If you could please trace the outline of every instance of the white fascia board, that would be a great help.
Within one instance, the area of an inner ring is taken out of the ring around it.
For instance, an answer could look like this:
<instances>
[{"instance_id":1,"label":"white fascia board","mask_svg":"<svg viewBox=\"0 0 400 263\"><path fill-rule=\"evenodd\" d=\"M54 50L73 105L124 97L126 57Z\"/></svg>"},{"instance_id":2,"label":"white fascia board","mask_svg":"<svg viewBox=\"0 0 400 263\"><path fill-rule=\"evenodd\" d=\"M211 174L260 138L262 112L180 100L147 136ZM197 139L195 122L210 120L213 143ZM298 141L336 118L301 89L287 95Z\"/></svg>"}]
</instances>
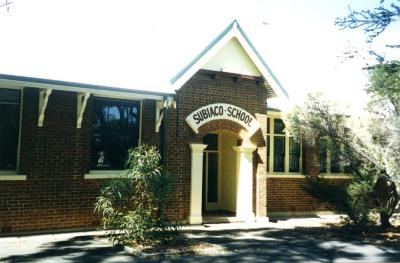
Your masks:
<instances>
[{"instance_id":1,"label":"white fascia board","mask_svg":"<svg viewBox=\"0 0 400 263\"><path fill-rule=\"evenodd\" d=\"M242 46L250 58L262 75L267 81L271 86L271 88L277 93L278 97L287 98L286 94L281 90L280 86L265 67L241 33L238 29L236 22L230 31L226 34L205 54L200 58L172 85L173 90L178 90L200 69L211 59L216 55L218 51L222 49L232 38L236 38Z\"/></svg>"},{"instance_id":2,"label":"white fascia board","mask_svg":"<svg viewBox=\"0 0 400 263\"><path fill-rule=\"evenodd\" d=\"M80 92L90 93L96 96L97 95L107 97L113 97L134 99L140 100L143 99L164 100L162 95L128 92L130 91L124 92L122 88L121 91L115 91L99 89L95 89L80 87L74 87L62 85L55 85L43 83L28 82L26 81L14 80L0 79L0 85L7 85L25 87L29 87L45 89L49 89L82 93Z\"/></svg>"},{"instance_id":3,"label":"white fascia board","mask_svg":"<svg viewBox=\"0 0 400 263\"><path fill-rule=\"evenodd\" d=\"M195 75L197 71L201 69L210 59L215 56L217 52L223 48L234 35L233 31L231 30L220 39L211 49L195 62L195 64L190 67L172 86L174 91L175 90L179 90L191 77Z\"/></svg>"},{"instance_id":4,"label":"white fascia board","mask_svg":"<svg viewBox=\"0 0 400 263\"><path fill-rule=\"evenodd\" d=\"M280 87L280 85L276 82L274 77L272 77L270 73L265 67L253 50L236 27L234 27L234 35L242 46L250 58L267 81L271 86L271 88L275 91L278 96L279 97L283 98L287 98L286 94L284 94Z\"/></svg>"}]
</instances>

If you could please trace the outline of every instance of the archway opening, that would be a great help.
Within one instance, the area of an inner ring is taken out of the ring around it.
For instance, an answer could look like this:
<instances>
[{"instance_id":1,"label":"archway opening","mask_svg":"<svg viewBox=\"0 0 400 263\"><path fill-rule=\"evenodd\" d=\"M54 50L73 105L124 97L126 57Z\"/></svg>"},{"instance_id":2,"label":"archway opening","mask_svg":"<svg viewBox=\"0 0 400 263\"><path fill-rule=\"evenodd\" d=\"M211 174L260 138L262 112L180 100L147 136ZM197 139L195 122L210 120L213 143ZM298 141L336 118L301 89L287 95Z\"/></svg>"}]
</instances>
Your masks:
<instances>
[{"instance_id":1,"label":"archway opening","mask_svg":"<svg viewBox=\"0 0 400 263\"><path fill-rule=\"evenodd\" d=\"M204 151L203 160L203 178L202 201L202 208L205 219L209 218L211 221L216 220L220 221L226 219L233 218L236 216L237 196L237 189L236 152L234 151L234 147L239 146L241 142L236 135L230 132L222 131L216 131L203 136L203 144L207 145L207 147Z\"/></svg>"}]
</instances>

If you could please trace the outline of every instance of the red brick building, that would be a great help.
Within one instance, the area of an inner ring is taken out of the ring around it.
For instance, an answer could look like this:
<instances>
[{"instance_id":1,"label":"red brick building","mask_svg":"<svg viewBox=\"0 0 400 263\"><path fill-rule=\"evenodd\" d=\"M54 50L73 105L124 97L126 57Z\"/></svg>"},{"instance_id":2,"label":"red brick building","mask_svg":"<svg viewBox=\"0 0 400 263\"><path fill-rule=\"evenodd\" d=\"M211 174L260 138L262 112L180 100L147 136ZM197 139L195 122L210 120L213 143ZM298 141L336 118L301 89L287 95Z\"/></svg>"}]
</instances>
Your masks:
<instances>
[{"instance_id":1,"label":"red brick building","mask_svg":"<svg viewBox=\"0 0 400 263\"><path fill-rule=\"evenodd\" d=\"M294 141L285 131L281 113L269 107L269 100L274 97L287 97L286 92L254 47L238 23L234 21L189 64L171 80L170 87L163 92L142 91L139 87L121 88L0 74L0 233L97 227L99 223L99 215L94 213L94 203L104 180L122 172L127 149L142 144L151 144L159 147L164 159L164 163L173 176L174 188L168 212L171 217L179 218L193 224L198 224L216 215L239 220L265 220L271 216L284 215L288 216L312 214L326 211L325 207L302 190L308 176L324 176L333 180L344 180L343 167L336 166L326 150L306 149Z\"/></svg>"}]
</instances>

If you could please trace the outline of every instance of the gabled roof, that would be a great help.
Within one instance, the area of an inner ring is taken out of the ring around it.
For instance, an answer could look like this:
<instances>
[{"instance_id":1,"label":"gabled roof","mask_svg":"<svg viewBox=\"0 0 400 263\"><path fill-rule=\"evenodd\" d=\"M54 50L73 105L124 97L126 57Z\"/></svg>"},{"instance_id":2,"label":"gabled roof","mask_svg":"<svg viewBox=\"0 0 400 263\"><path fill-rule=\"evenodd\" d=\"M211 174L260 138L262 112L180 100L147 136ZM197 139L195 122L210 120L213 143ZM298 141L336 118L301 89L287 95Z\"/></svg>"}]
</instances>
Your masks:
<instances>
[{"instance_id":1,"label":"gabled roof","mask_svg":"<svg viewBox=\"0 0 400 263\"><path fill-rule=\"evenodd\" d=\"M236 38L242 46L252 61L256 66L270 86L274 92L279 97L284 97L289 98L288 94L270 68L261 56L241 27L237 20L234 20L202 51L186 66L173 77L170 81L175 90L179 89L220 50L233 38Z\"/></svg>"}]
</instances>

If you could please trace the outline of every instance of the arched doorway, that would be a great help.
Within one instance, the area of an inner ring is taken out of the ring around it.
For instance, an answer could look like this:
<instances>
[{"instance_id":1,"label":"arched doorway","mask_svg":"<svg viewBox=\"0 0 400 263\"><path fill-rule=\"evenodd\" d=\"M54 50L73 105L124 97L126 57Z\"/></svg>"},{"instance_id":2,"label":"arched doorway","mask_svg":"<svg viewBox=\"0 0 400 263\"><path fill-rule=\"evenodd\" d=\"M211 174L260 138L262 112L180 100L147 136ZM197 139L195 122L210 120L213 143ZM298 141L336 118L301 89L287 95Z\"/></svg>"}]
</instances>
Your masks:
<instances>
[{"instance_id":1,"label":"arched doorway","mask_svg":"<svg viewBox=\"0 0 400 263\"><path fill-rule=\"evenodd\" d=\"M190 205L189 224L200 224L204 222L203 215L208 212L219 211L231 212L235 221L253 221L255 216L253 207L262 212L265 207L266 202L262 202L261 197L265 198L266 194L260 190L266 189L266 184L257 177L257 181L253 180L254 172L258 173L259 169L253 166L253 154L262 143L264 139L258 119L245 110L237 106L224 103L216 103L201 107L189 114L186 119L187 124L192 128L193 132L201 137L193 138L195 143L189 143L191 154L191 166ZM253 206L253 192L255 188L257 198ZM238 143L238 137L242 142ZM214 144L214 147L208 146ZM203 137L202 141L198 140Z\"/></svg>"},{"instance_id":2,"label":"arched doorway","mask_svg":"<svg viewBox=\"0 0 400 263\"><path fill-rule=\"evenodd\" d=\"M190 199L190 207L189 224L201 224L203 221L203 212L212 211L224 210L229 212L229 210L236 212L235 221L247 221L254 220L253 207L253 152L258 148L248 142L243 145L237 146L237 136L218 135L218 132L210 132L215 133L222 139L218 143L205 140L202 144L190 144L191 152L191 176ZM215 146L205 151L209 144L213 143L217 145L222 144L225 138L226 145L218 148ZM235 170L235 186L232 182L232 173L228 172L232 169ZM228 185L236 190L228 192L225 187L221 187L223 184ZM231 147L233 150L233 155L231 150L226 156L224 150ZM228 170L221 173L222 169L222 163L225 163L224 167L228 167ZM215 174L210 176L204 173L210 173L210 170ZM217 162L222 158L228 160ZM221 174L228 174L221 178ZM203 137L206 138L211 138L216 136ZM234 159L228 155L235 156ZM209 167L214 165L214 169ZM208 171L203 173L203 169ZM224 220L229 220L229 217Z\"/></svg>"},{"instance_id":3,"label":"arched doorway","mask_svg":"<svg viewBox=\"0 0 400 263\"><path fill-rule=\"evenodd\" d=\"M203 166L202 209L204 217L210 221L215 220L227 220L236 216L237 196L237 175L236 154L234 147L239 146L241 143L237 136L231 133L223 131L217 131L212 133L208 134L203 137L203 144L208 146L204 149L203 160Z\"/></svg>"}]
</instances>

